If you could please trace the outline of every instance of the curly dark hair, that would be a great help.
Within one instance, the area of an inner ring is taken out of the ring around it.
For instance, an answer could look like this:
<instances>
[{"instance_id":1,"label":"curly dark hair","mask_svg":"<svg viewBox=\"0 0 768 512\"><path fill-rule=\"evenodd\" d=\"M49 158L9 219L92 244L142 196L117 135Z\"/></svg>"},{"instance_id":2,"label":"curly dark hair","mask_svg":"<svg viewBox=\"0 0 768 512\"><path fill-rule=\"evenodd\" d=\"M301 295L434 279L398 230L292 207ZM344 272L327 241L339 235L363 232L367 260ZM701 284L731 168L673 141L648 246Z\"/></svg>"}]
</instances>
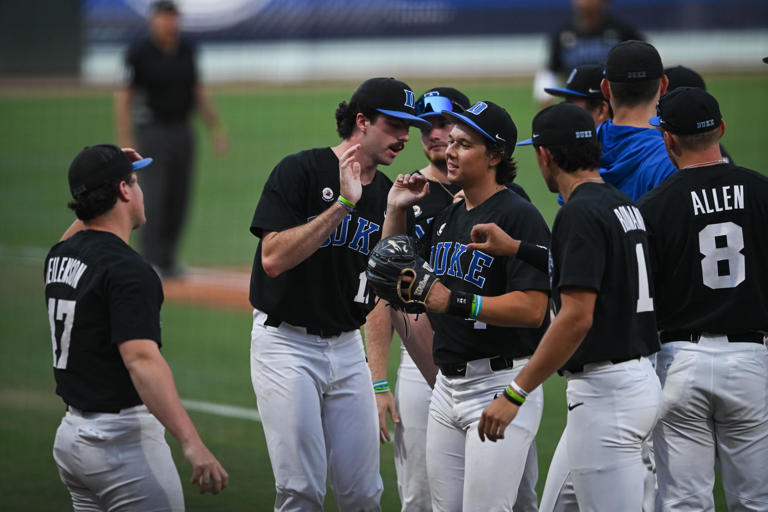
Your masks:
<instances>
[{"instance_id":1,"label":"curly dark hair","mask_svg":"<svg viewBox=\"0 0 768 512\"><path fill-rule=\"evenodd\" d=\"M78 219L87 221L104 214L113 208L117 201L119 194L119 186L123 181L131 183L132 172L117 179L108 180L96 187L76 195L73 200L69 202L67 206L74 211Z\"/></svg>"},{"instance_id":2,"label":"curly dark hair","mask_svg":"<svg viewBox=\"0 0 768 512\"><path fill-rule=\"evenodd\" d=\"M509 158L504 158L504 148L502 144L492 142L484 137L483 138L487 152L491 156L498 156L500 161L495 170L496 172L495 179L498 184L506 185L512 183L516 177L517 173L517 164L510 154Z\"/></svg>"},{"instance_id":3,"label":"curly dark hair","mask_svg":"<svg viewBox=\"0 0 768 512\"><path fill-rule=\"evenodd\" d=\"M344 140L348 139L352 135L356 122L356 117L357 113L361 113L373 123L380 114L378 111L371 107L355 102L348 103L342 100L339 104L335 114L338 135Z\"/></svg>"},{"instance_id":4,"label":"curly dark hair","mask_svg":"<svg viewBox=\"0 0 768 512\"><path fill-rule=\"evenodd\" d=\"M594 169L599 167L601 158L601 143L596 139L592 139L572 144L547 146L553 157L555 164L566 173L572 173L582 169ZM540 146L535 146L536 151L540 152Z\"/></svg>"}]
</instances>

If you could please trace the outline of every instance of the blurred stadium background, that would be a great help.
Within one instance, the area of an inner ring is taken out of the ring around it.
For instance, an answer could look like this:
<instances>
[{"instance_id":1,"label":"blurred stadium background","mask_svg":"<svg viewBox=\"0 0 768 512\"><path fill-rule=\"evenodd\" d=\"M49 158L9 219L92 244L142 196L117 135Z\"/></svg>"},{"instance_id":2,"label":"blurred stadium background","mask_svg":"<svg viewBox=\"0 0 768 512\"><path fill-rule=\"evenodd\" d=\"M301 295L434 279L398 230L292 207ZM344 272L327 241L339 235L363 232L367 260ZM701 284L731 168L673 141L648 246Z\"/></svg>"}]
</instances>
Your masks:
<instances>
[{"instance_id":1,"label":"blurred stadium background","mask_svg":"<svg viewBox=\"0 0 768 512\"><path fill-rule=\"evenodd\" d=\"M246 298L247 273L257 242L247 229L268 171L285 155L305 148L336 144L334 109L366 77L387 75L406 80L418 94L435 85L455 85L474 99L491 99L508 108L524 135L536 110L531 91L532 75L546 60L546 36L569 19L569 0L222 0L180 0L185 35L198 42L203 80L210 85L233 146L227 157L214 158L201 126L193 202L181 255L199 282L214 282L235 298L213 300L211 290L170 289L163 311L164 351L202 436L230 473L231 485L221 497L199 496L186 485L188 510L270 510L274 498L273 481L249 377L248 360L250 320ZM4 220L0 233L0 332L3 336L0 375L0 490L4 510L51 511L71 509L68 493L59 480L51 454L54 433L65 407L54 393L48 327L43 301L41 263L47 250L71 222L65 173L71 159L85 145L116 141L113 125L113 92L122 79L122 55L129 42L145 34L148 0L0 0L0 214ZM763 0L613 0L609 7L618 18L631 22L657 46L666 66L682 64L702 72L729 125L724 144L737 163L767 173L768 148L764 128L768 113L768 67L760 59L768 54L768 3ZM563 380L555 377L546 384L546 409L538 438L541 487L564 420ZM521 150L519 179L550 223L556 211L555 202L543 185L531 154ZM382 446L382 474L385 484L383 510L399 509L391 445ZM410 144L386 172L391 175L423 166L417 132L412 132ZM171 442L183 480L191 475L175 443ZM390 383L396 379L397 343L393 343ZM335 509L331 496L326 509Z\"/></svg>"}]
</instances>

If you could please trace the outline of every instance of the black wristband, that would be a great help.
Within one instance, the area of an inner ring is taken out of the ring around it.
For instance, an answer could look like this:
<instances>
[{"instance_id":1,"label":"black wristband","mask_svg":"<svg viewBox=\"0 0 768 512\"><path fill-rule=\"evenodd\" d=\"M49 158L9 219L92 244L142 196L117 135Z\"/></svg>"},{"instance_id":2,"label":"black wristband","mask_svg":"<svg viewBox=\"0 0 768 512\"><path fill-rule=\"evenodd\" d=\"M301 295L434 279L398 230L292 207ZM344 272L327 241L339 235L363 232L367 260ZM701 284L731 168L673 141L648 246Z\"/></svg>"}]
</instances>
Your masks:
<instances>
[{"instance_id":1,"label":"black wristband","mask_svg":"<svg viewBox=\"0 0 768 512\"><path fill-rule=\"evenodd\" d=\"M511 396L507 393L505 388L505 390L500 394L505 398L512 403L518 406L522 406L523 404L524 403Z\"/></svg>"},{"instance_id":2,"label":"black wristband","mask_svg":"<svg viewBox=\"0 0 768 512\"><path fill-rule=\"evenodd\" d=\"M521 260L533 266L537 269L545 273L549 272L548 264L549 252L547 248L534 244L522 241L521 240L516 257Z\"/></svg>"},{"instance_id":3,"label":"black wristband","mask_svg":"<svg viewBox=\"0 0 768 512\"><path fill-rule=\"evenodd\" d=\"M451 291L449 303L447 311L448 314L462 318L470 318L472 313L472 306L473 294L465 292L455 291Z\"/></svg>"}]
</instances>

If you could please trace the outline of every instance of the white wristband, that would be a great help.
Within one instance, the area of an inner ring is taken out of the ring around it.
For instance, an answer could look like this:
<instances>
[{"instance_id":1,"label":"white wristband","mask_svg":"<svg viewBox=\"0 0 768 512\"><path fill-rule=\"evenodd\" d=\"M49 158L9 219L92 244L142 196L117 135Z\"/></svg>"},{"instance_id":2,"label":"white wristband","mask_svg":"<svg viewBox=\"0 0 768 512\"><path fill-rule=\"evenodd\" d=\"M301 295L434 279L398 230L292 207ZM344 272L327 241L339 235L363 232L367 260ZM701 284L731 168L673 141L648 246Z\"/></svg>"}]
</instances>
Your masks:
<instances>
[{"instance_id":1,"label":"white wristband","mask_svg":"<svg viewBox=\"0 0 768 512\"><path fill-rule=\"evenodd\" d=\"M519 385L518 386L514 380L509 384L511 388L517 392L521 397L526 398L528 397L528 393L523 390Z\"/></svg>"}]
</instances>

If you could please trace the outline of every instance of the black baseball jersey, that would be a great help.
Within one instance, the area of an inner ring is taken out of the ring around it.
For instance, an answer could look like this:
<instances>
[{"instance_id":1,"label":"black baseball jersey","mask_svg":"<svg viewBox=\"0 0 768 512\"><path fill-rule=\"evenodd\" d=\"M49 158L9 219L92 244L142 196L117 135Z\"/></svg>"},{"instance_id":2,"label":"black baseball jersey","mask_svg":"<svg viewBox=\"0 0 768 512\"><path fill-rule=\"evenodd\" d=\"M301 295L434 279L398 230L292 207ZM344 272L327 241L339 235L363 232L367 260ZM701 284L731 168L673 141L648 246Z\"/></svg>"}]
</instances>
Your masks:
<instances>
[{"instance_id":1,"label":"black baseball jersey","mask_svg":"<svg viewBox=\"0 0 768 512\"><path fill-rule=\"evenodd\" d=\"M549 287L546 275L521 261L514 258L493 256L479 251L468 252L466 247L470 240L471 228L477 224L494 222L513 237L548 246L550 234L545 221L533 205L511 190L505 188L468 212L464 200L450 205L435 217L423 239L422 250L441 282L450 289L486 296L498 296L512 291L539 290L548 293ZM428 313L434 331L433 358L438 365L458 363L499 355L512 358L528 356L533 353L548 323L537 329L500 327L450 315Z\"/></svg>"},{"instance_id":2,"label":"black baseball jersey","mask_svg":"<svg viewBox=\"0 0 768 512\"><path fill-rule=\"evenodd\" d=\"M444 184L433 180L429 180L430 191L428 195L412 207L412 211L413 218L409 217L409 232L413 232L419 239L423 237L427 227L438 213L453 202L454 195L462 189L457 185L453 184ZM530 202L530 198L521 186L515 183L510 183L508 188ZM421 174L419 170L412 174Z\"/></svg>"},{"instance_id":3,"label":"black baseball jersey","mask_svg":"<svg viewBox=\"0 0 768 512\"><path fill-rule=\"evenodd\" d=\"M588 31L584 31L578 28L575 23L570 22L552 35L549 43L550 55L548 68L554 72L562 74L568 73L577 66L588 64L603 64L610 49L620 42L633 39L638 40L644 40L643 36L632 27L607 16L600 25Z\"/></svg>"},{"instance_id":4,"label":"black baseball jersey","mask_svg":"<svg viewBox=\"0 0 768 512\"><path fill-rule=\"evenodd\" d=\"M729 163L681 170L642 198L639 203L648 228L656 288L657 319L660 330L734 334L755 330L768 331L768 213L768 178L750 170Z\"/></svg>"},{"instance_id":5,"label":"black baseball jersey","mask_svg":"<svg viewBox=\"0 0 768 512\"><path fill-rule=\"evenodd\" d=\"M188 42L182 39L174 51L166 52L158 47L151 39L147 38L132 45L126 55L125 65L130 87L137 93L138 108L135 112L134 118L137 123L148 122L176 123L186 121L195 106L195 91L198 81L195 48Z\"/></svg>"},{"instance_id":6,"label":"black baseball jersey","mask_svg":"<svg viewBox=\"0 0 768 512\"><path fill-rule=\"evenodd\" d=\"M272 279L264 272L261 261L262 242L260 241L255 255L251 277L250 300L254 307L290 324L333 331L350 331L359 328L374 305L375 297L366 290L366 267L369 253L381 237L387 195L392 183L383 173L376 171L373 181L366 185L353 213L348 213L332 235L308 258L297 266ZM266 183L252 220L251 232L260 238L265 231L282 231L309 222L336 202L339 192L339 160L330 148L308 150L286 157L275 167Z\"/></svg>"},{"instance_id":7,"label":"black baseball jersey","mask_svg":"<svg viewBox=\"0 0 768 512\"><path fill-rule=\"evenodd\" d=\"M575 189L568 201L558 212L553 227L550 269L553 296L556 312L561 308L561 290L567 287L587 288L597 291L592 327L579 347L561 370L577 370L586 363L646 356L656 352L659 347L653 303L653 290L649 274L647 234L641 213L628 197L609 184L583 183Z\"/></svg>"},{"instance_id":8,"label":"black baseball jersey","mask_svg":"<svg viewBox=\"0 0 768 512\"><path fill-rule=\"evenodd\" d=\"M45 295L51 331L56 391L66 403L84 411L113 412L142 403L119 352L118 345L129 340L148 339L161 344L160 325L160 308L164 297L159 278L148 262L116 235L105 231L85 230L54 246L46 258L44 267Z\"/></svg>"}]
</instances>

